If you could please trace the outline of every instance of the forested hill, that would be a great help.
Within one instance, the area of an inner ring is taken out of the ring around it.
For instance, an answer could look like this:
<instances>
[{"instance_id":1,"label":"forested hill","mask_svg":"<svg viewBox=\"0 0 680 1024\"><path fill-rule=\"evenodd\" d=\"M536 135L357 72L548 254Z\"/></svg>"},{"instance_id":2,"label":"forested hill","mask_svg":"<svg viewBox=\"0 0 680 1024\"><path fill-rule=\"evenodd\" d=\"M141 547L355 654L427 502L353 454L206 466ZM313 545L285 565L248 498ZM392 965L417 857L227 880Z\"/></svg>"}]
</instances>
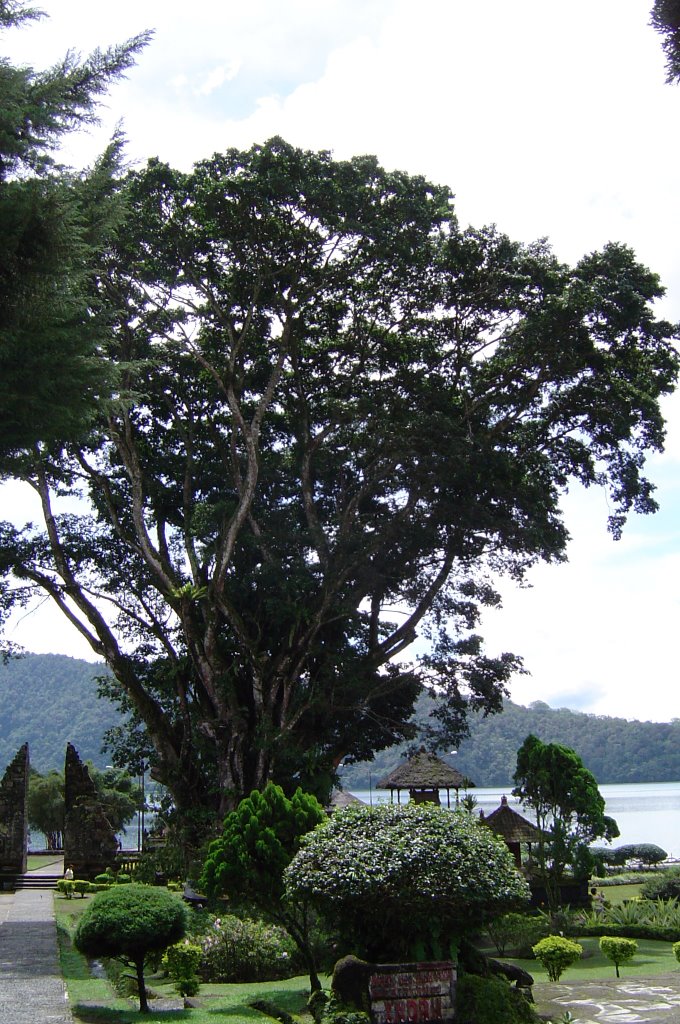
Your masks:
<instances>
[{"instance_id":1,"label":"forested hill","mask_svg":"<svg viewBox=\"0 0 680 1024\"><path fill-rule=\"evenodd\" d=\"M539 701L526 708L506 701L503 713L485 718L472 717L470 738L461 743L457 755L443 757L480 786L510 787L518 747L530 732L545 742L558 742L575 749L600 783L680 781L680 719L670 723L636 722L561 709L553 709ZM0 666L0 773L25 741L29 742L32 765L40 771L63 767L66 742L73 742L83 760L91 760L101 768L108 758L101 751L103 732L120 721L118 713L108 701L97 699L94 677L103 673L104 667L62 655L30 655ZM347 767L343 773L345 789L369 788L369 769L373 785L399 764L406 745L380 753L372 763ZM420 698L417 719L426 720L432 705L427 698Z\"/></svg>"},{"instance_id":2,"label":"forested hill","mask_svg":"<svg viewBox=\"0 0 680 1024\"><path fill-rule=\"evenodd\" d=\"M83 760L90 760L98 767L103 767L108 759L101 751L103 732L120 721L120 715L114 706L107 701L98 699L95 677L104 673L104 666L60 655L42 655L32 654L0 666L0 775L24 742L28 742L31 766L42 772L54 768L63 769L66 744L72 741Z\"/></svg>"},{"instance_id":3,"label":"forested hill","mask_svg":"<svg viewBox=\"0 0 680 1024\"><path fill-rule=\"evenodd\" d=\"M442 755L444 760L455 766L479 787L510 787L516 763L516 752L528 734L532 733L545 742L557 742L574 749L600 783L662 782L680 780L680 719L669 723L641 722L552 708L540 701L525 707L506 701L503 713L485 718L474 716L471 722L471 737L461 743L455 756ZM342 774L345 789L369 788L369 769L373 786L399 763L405 749L405 745L380 753L373 763L347 767ZM421 700L417 717L423 721L429 710L428 700Z\"/></svg>"}]
</instances>

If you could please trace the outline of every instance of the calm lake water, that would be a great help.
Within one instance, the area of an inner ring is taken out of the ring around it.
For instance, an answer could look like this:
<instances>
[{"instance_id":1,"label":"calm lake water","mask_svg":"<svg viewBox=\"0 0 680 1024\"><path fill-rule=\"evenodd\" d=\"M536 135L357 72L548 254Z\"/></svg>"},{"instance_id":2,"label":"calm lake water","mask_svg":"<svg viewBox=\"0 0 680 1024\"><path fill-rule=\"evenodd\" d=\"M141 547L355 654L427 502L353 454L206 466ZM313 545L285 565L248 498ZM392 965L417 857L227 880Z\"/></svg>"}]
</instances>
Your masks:
<instances>
[{"instance_id":1,"label":"calm lake water","mask_svg":"<svg viewBox=\"0 0 680 1024\"><path fill-rule=\"evenodd\" d=\"M611 844L615 846L631 843L655 843L664 849L669 856L680 858L680 782L667 783L600 785L600 791L606 802L606 813L615 819L622 835ZM509 786L507 789L474 789L470 791L478 801L478 808L488 814L499 806L501 798L505 793L511 806L527 818L531 817L511 795ZM372 798L373 803L389 802L389 793L375 790L371 793L357 790L352 794L368 804Z\"/></svg>"}]
</instances>

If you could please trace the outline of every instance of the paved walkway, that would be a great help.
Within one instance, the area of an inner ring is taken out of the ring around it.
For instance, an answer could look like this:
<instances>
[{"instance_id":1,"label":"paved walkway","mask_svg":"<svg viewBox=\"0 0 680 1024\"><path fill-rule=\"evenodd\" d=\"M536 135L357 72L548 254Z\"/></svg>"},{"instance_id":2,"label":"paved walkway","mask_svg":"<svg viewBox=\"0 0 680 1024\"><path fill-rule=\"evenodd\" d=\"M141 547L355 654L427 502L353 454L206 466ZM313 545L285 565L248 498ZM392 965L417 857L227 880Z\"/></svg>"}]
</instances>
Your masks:
<instances>
[{"instance_id":1,"label":"paved walkway","mask_svg":"<svg viewBox=\"0 0 680 1024\"><path fill-rule=\"evenodd\" d=\"M15 893L0 893L0 1023L5 1024L74 1024L58 964L57 939L52 892L48 890L20 890ZM52 864L32 874L58 874L64 868L60 865Z\"/></svg>"},{"instance_id":2,"label":"paved walkway","mask_svg":"<svg viewBox=\"0 0 680 1024\"><path fill-rule=\"evenodd\" d=\"M534 993L540 1012L552 1012L557 1020L568 1010L577 1024L663 1024L680 1024L680 972L674 972L649 979L615 979L593 983L581 982L573 984L542 984L534 986Z\"/></svg>"}]
</instances>

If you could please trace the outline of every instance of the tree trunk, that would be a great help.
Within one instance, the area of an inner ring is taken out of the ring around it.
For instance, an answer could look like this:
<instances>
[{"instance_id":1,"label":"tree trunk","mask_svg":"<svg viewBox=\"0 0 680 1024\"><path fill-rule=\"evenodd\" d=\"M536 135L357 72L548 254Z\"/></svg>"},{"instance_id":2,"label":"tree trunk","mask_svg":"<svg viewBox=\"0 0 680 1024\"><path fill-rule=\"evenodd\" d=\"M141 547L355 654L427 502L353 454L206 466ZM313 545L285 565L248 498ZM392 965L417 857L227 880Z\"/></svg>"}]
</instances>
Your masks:
<instances>
[{"instance_id":1,"label":"tree trunk","mask_svg":"<svg viewBox=\"0 0 680 1024\"><path fill-rule=\"evenodd\" d=\"M143 956L134 961L136 971L141 1014L142 1013L150 1013L144 979L144 958Z\"/></svg>"}]
</instances>

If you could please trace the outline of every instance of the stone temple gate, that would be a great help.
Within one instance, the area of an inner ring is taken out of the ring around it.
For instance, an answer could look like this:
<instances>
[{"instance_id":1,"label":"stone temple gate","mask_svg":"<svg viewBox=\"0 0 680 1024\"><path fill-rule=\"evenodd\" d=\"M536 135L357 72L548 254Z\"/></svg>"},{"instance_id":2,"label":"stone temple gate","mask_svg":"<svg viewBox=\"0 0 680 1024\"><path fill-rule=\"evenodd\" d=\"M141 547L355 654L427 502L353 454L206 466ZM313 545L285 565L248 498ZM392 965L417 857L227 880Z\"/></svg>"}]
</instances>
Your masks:
<instances>
[{"instance_id":1,"label":"stone temple gate","mask_svg":"<svg viewBox=\"0 0 680 1024\"><path fill-rule=\"evenodd\" d=\"M65 761L65 803L64 862L71 865L77 878L91 878L113 864L117 853L117 842L114 830L107 818L86 765L82 763L73 745L68 743ZM6 770L0 784L0 885L5 888L13 885L16 878L26 872L28 837L28 786L30 767L28 744L24 744Z\"/></svg>"},{"instance_id":2,"label":"stone temple gate","mask_svg":"<svg viewBox=\"0 0 680 1024\"><path fill-rule=\"evenodd\" d=\"M4 882L26 872L27 864L28 819L27 815L29 770L30 766L28 744L24 744L6 770L0 785L0 879Z\"/></svg>"}]
</instances>

